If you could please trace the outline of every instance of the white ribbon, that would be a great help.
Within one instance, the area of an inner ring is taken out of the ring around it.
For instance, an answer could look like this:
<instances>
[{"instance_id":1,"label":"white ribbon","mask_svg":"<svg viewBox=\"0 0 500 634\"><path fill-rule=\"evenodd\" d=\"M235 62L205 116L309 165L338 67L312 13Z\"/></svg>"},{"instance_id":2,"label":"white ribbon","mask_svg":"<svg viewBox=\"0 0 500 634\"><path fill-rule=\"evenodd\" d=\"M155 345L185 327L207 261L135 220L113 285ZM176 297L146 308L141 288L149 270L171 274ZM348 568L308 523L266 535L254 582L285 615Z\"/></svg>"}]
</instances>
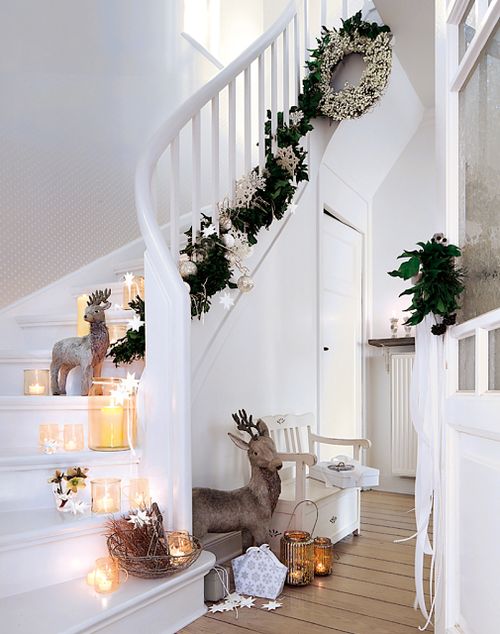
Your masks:
<instances>
[{"instance_id":1,"label":"white ribbon","mask_svg":"<svg viewBox=\"0 0 500 634\"><path fill-rule=\"evenodd\" d=\"M259 547L255 546L252 546L247 549L246 554L253 552L261 552L267 555L276 567L283 567L284 565L279 561L275 555L270 549L269 544L263 544Z\"/></svg>"},{"instance_id":2,"label":"white ribbon","mask_svg":"<svg viewBox=\"0 0 500 634\"><path fill-rule=\"evenodd\" d=\"M418 451L415 490L415 510L417 530L416 536L415 563L416 605L427 620L425 626L418 629L426 629L432 617L435 602L434 583L437 589L440 578L440 563L436 559L437 532L440 526L441 506L441 480L444 386L444 350L443 337L431 334L431 328L436 322L434 315L428 315L416 328L416 352L412 378L410 407L413 424L418 437ZM428 611L425 600L423 573L425 555L432 555L430 579L430 607ZM428 530L431 513L433 513L433 533L432 546L428 536Z\"/></svg>"}]
</instances>

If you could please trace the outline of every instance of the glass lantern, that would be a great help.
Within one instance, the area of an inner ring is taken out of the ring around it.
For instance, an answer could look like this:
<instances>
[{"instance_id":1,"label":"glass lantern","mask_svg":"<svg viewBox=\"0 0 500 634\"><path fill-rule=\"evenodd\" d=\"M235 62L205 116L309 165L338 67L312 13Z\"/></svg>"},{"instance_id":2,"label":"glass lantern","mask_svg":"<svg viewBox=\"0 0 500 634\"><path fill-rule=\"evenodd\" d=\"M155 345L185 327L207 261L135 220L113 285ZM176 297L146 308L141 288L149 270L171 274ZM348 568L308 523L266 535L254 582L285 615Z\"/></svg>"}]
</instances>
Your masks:
<instances>
[{"instance_id":1,"label":"glass lantern","mask_svg":"<svg viewBox=\"0 0 500 634\"><path fill-rule=\"evenodd\" d=\"M280 541L280 559L283 564L287 566L288 572L286 579L286 584L294 586L302 586L310 584L314 577L315 564L314 557L314 541L309 533L305 531L293 530L285 531Z\"/></svg>"},{"instance_id":2,"label":"glass lantern","mask_svg":"<svg viewBox=\"0 0 500 634\"><path fill-rule=\"evenodd\" d=\"M320 576L327 576L332 574L333 568L334 553L333 546L331 539L324 537L316 537L314 540L314 551L315 575Z\"/></svg>"},{"instance_id":3,"label":"glass lantern","mask_svg":"<svg viewBox=\"0 0 500 634\"><path fill-rule=\"evenodd\" d=\"M50 383L49 378L49 370L43 369L32 369L30 370L24 370L24 394L32 396L49 395L50 391L49 387Z\"/></svg>"},{"instance_id":4,"label":"glass lantern","mask_svg":"<svg viewBox=\"0 0 500 634\"><path fill-rule=\"evenodd\" d=\"M128 577L128 573L119 566L119 562L115 559L111 557L103 557L96 560L95 565L95 569L87 575L87 583L93 586L96 592L102 594L108 594L117 590L121 581L120 577L122 571L125 575L125 581Z\"/></svg>"},{"instance_id":5,"label":"glass lantern","mask_svg":"<svg viewBox=\"0 0 500 634\"><path fill-rule=\"evenodd\" d=\"M53 454L57 452L60 446L60 436L59 425L56 423L39 424L39 447L42 452L48 454Z\"/></svg>"},{"instance_id":6,"label":"glass lantern","mask_svg":"<svg viewBox=\"0 0 500 634\"><path fill-rule=\"evenodd\" d=\"M121 508L121 480L118 478L99 478L91 480L91 509L94 514L103 514L120 512Z\"/></svg>"},{"instance_id":7,"label":"glass lantern","mask_svg":"<svg viewBox=\"0 0 500 634\"><path fill-rule=\"evenodd\" d=\"M123 309L129 309L129 303L134 300L138 296L144 299L144 278L140 276L135 276L128 274L125 278L123 289Z\"/></svg>"},{"instance_id":8,"label":"glass lantern","mask_svg":"<svg viewBox=\"0 0 500 634\"><path fill-rule=\"evenodd\" d=\"M118 378L104 377L98 379L94 379L91 387L89 403L91 407L89 411L89 434L88 443L89 449L97 451L122 451L136 447L137 418L136 413L136 389L127 390L125 380ZM97 399L96 396L104 396L104 399Z\"/></svg>"}]
</instances>

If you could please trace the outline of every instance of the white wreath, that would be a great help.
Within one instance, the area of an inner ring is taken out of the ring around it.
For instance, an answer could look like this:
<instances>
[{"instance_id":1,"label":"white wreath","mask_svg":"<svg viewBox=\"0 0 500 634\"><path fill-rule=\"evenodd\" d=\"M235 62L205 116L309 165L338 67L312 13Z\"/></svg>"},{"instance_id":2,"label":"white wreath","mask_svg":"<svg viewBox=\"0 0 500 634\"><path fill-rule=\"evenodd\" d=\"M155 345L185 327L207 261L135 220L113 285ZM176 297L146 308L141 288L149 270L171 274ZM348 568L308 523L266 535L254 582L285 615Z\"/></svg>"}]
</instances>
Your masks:
<instances>
[{"instance_id":1,"label":"white wreath","mask_svg":"<svg viewBox=\"0 0 500 634\"><path fill-rule=\"evenodd\" d=\"M373 106L382 95L387 85L392 63L391 33L382 32L374 39L356 34L352 35L333 33L322 56L320 74L320 88L323 95L320 104L321 111L324 115L337 121L356 118L360 116ZM335 91L330 84L333 72L341 60L351 53L361 54L366 65L357 87L347 83L341 91Z\"/></svg>"}]
</instances>

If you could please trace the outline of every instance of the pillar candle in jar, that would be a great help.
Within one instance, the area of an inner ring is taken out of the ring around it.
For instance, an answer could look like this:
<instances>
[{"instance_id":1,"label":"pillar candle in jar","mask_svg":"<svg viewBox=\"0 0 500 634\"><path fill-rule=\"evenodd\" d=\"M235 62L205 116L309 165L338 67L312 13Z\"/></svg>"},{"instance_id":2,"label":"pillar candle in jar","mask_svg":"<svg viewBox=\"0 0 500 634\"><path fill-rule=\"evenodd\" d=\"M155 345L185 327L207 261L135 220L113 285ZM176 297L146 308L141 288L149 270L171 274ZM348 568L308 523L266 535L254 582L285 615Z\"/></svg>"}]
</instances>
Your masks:
<instances>
[{"instance_id":1,"label":"pillar candle in jar","mask_svg":"<svg viewBox=\"0 0 500 634\"><path fill-rule=\"evenodd\" d=\"M124 407L117 405L111 405L101 408L101 419L100 426L101 446L104 448L111 448L122 447L127 445L126 440L124 437Z\"/></svg>"},{"instance_id":2,"label":"pillar candle in jar","mask_svg":"<svg viewBox=\"0 0 500 634\"><path fill-rule=\"evenodd\" d=\"M83 424L64 424L64 447L65 451L82 451L84 448L84 439Z\"/></svg>"},{"instance_id":3,"label":"pillar candle in jar","mask_svg":"<svg viewBox=\"0 0 500 634\"><path fill-rule=\"evenodd\" d=\"M84 294L77 297L77 336L84 336L90 333L90 325L84 318L85 311L87 307L87 303L89 300L89 295Z\"/></svg>"}]
</instances>

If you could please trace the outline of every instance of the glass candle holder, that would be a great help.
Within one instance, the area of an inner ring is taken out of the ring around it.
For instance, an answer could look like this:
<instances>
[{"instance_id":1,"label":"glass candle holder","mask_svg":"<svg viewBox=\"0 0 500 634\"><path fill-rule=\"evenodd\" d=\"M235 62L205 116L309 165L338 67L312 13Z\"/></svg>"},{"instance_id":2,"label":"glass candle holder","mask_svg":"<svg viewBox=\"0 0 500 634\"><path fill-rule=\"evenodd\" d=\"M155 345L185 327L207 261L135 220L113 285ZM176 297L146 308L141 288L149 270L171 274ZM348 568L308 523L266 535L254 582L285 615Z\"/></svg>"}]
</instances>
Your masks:
<instances>
[{"instance_id":1,"label":"glass candle holder","mask_svg":"<svg viewBox=\"0 0 500 634\"><path fill-rule=\"evenodd\" d=\"M117 590L121 581L120 576L122 571L126 575L125 580L129 577L127 572L121 569L117 560L110 557L103 557L96 560L93 575L93 583L90 583L94 588L97 593L104 594L108 594ZM89 576L93 573L87 574L87 582L92 579Z\"/></svg>"},{"instance_id":2,"label":"glass candle holder","mask_svg":"<svg viewBox=\"0 0 500 634\"><path fill-rule=\"evenodd\" d=\"M48 424L39 424L39 446L42 451L47 454L52 454L57 452L60 444L60 438L59 425L50 423Z\"/></svg>"},{"instance_id":3,"label":"glass candle holder","mask_svg":"<svg viewBox=\"0 0 500 634\"><path fill-rule=\"evenodd\" d=\"M128 487L126 487L126 492L129 502L129 509L145 509L149 507L151 503L151 499L149 489L149 480L146 478L133 478L135 479L130 479Z\"/></svg>"},{"instance_id":4,"label":"glass candle holder","mask_svg":"<svg viewBox=\"0 0 500 634\"><path fill-rule=\"evenodd\" d=\"M173 566L178 566L186 563L186 559L193 551L193 544L188 531L175 531L168 533L167 538L169 549L169 553L171 557L171 562Z\"/></svg>"},{"instance_id":5,"label":"glass candle holder","mask_svg":"<svg viewBox=\"0 0 500 634\"><path fill-rule=\"evenodd\" d=\"M136 434L137 426L135 390L129 391L123 390L123 380L119 378L104 377L93 381L89 401L91 408L89 412L89 434L88 445L90 449L97 451L124 451L136 446ZM91 398L98 395L108 397L105 402Z\"/></svg>"},{"instance_id":6,"label":"glass candle holder","mask_svg":"<svg viewBox=\"0 0 500 634\"><path fill-rule=\"evenodd\" d=\"M81 337L90 334L90 323L84 320L85 311L87 307L89 301L89 297L87 294L83 294L77 297L77 336Z\"/></svg>"},{"instance_id":7,"label":"glass candle holder","mask_svg":"<svg viewBox=\"0 0 500 634\"><path fill-rule=\"evenodd\" d=\"M333 570L333 562L334 556L333 545L330 538L322 537L318 537L314 539L314 571L316 576L326 576L332 574Z\"/></svg>"},{"instance_id":8,"label":"glass candle holder","mask_svg":"<svg viewBox=\"0 0 500 634\"><path fill-rule=\"evenodd\" d=\"M110 340L110 344L112 344L126 335L127 330L127 326L123 324L109 324L108 327L109 336Z\"/></svg>"},{"instance_id":9,"label":"glass candle holder","mask_svg":"<svg viewBox=\"0 0 500 634\"><path fill-rule=\"evenodd\" d=\"M135 276L129 273L125 277L124 281L123 292L123 308L128 309L129 307L129 303L133 300L138 296L144 299L144 278L140 276Z\"/></svg>"},{"instance_id":10,"label":"glass candle holder","mask_svg":"<svg viewBox=\"0 0 500 634\"><path fill-rule=\"evenodd\" d=\"M33 369L31 370L24 370L24 394L32 396L49 395L50 392L49 387L49 370L43 369Z\"/></svg>"},{"instance_id":11,"label":"glass candle holder","mask_svg":"<svg viewBox=\"0 0 500 634\"><path fill-rule=\"evenodd\" d=\"M82 451L84 448L84 433L83 424L65 424L63 430L64 446L64 450L69 452L74 451Z\"/></svg>"},{"instance_id":12,"label":"glass candle holder","mask_svg":"<svg viewBox=\"0 0 500 634\"><path fill-rule=\"evenodd\" d=\"M121 480L118 478L98 478L91 481L91 509L93 513L98 514L114 513L121 511Z\"/></svg>"},{"instance_id":13,"label":"glass candle holder","mask_svg":"<svg viewBox=\"0 0 500 634\"><path fill-rule=\"evenodd\" d=\"M314 542L309 532L304 531L293 530L289 531L285 531L280 541L280 559L283 564L287 566L288 570L286 581L287 585L299 586L303 586L311 583L314 577Z\"/></svg>"}]
</instances>

